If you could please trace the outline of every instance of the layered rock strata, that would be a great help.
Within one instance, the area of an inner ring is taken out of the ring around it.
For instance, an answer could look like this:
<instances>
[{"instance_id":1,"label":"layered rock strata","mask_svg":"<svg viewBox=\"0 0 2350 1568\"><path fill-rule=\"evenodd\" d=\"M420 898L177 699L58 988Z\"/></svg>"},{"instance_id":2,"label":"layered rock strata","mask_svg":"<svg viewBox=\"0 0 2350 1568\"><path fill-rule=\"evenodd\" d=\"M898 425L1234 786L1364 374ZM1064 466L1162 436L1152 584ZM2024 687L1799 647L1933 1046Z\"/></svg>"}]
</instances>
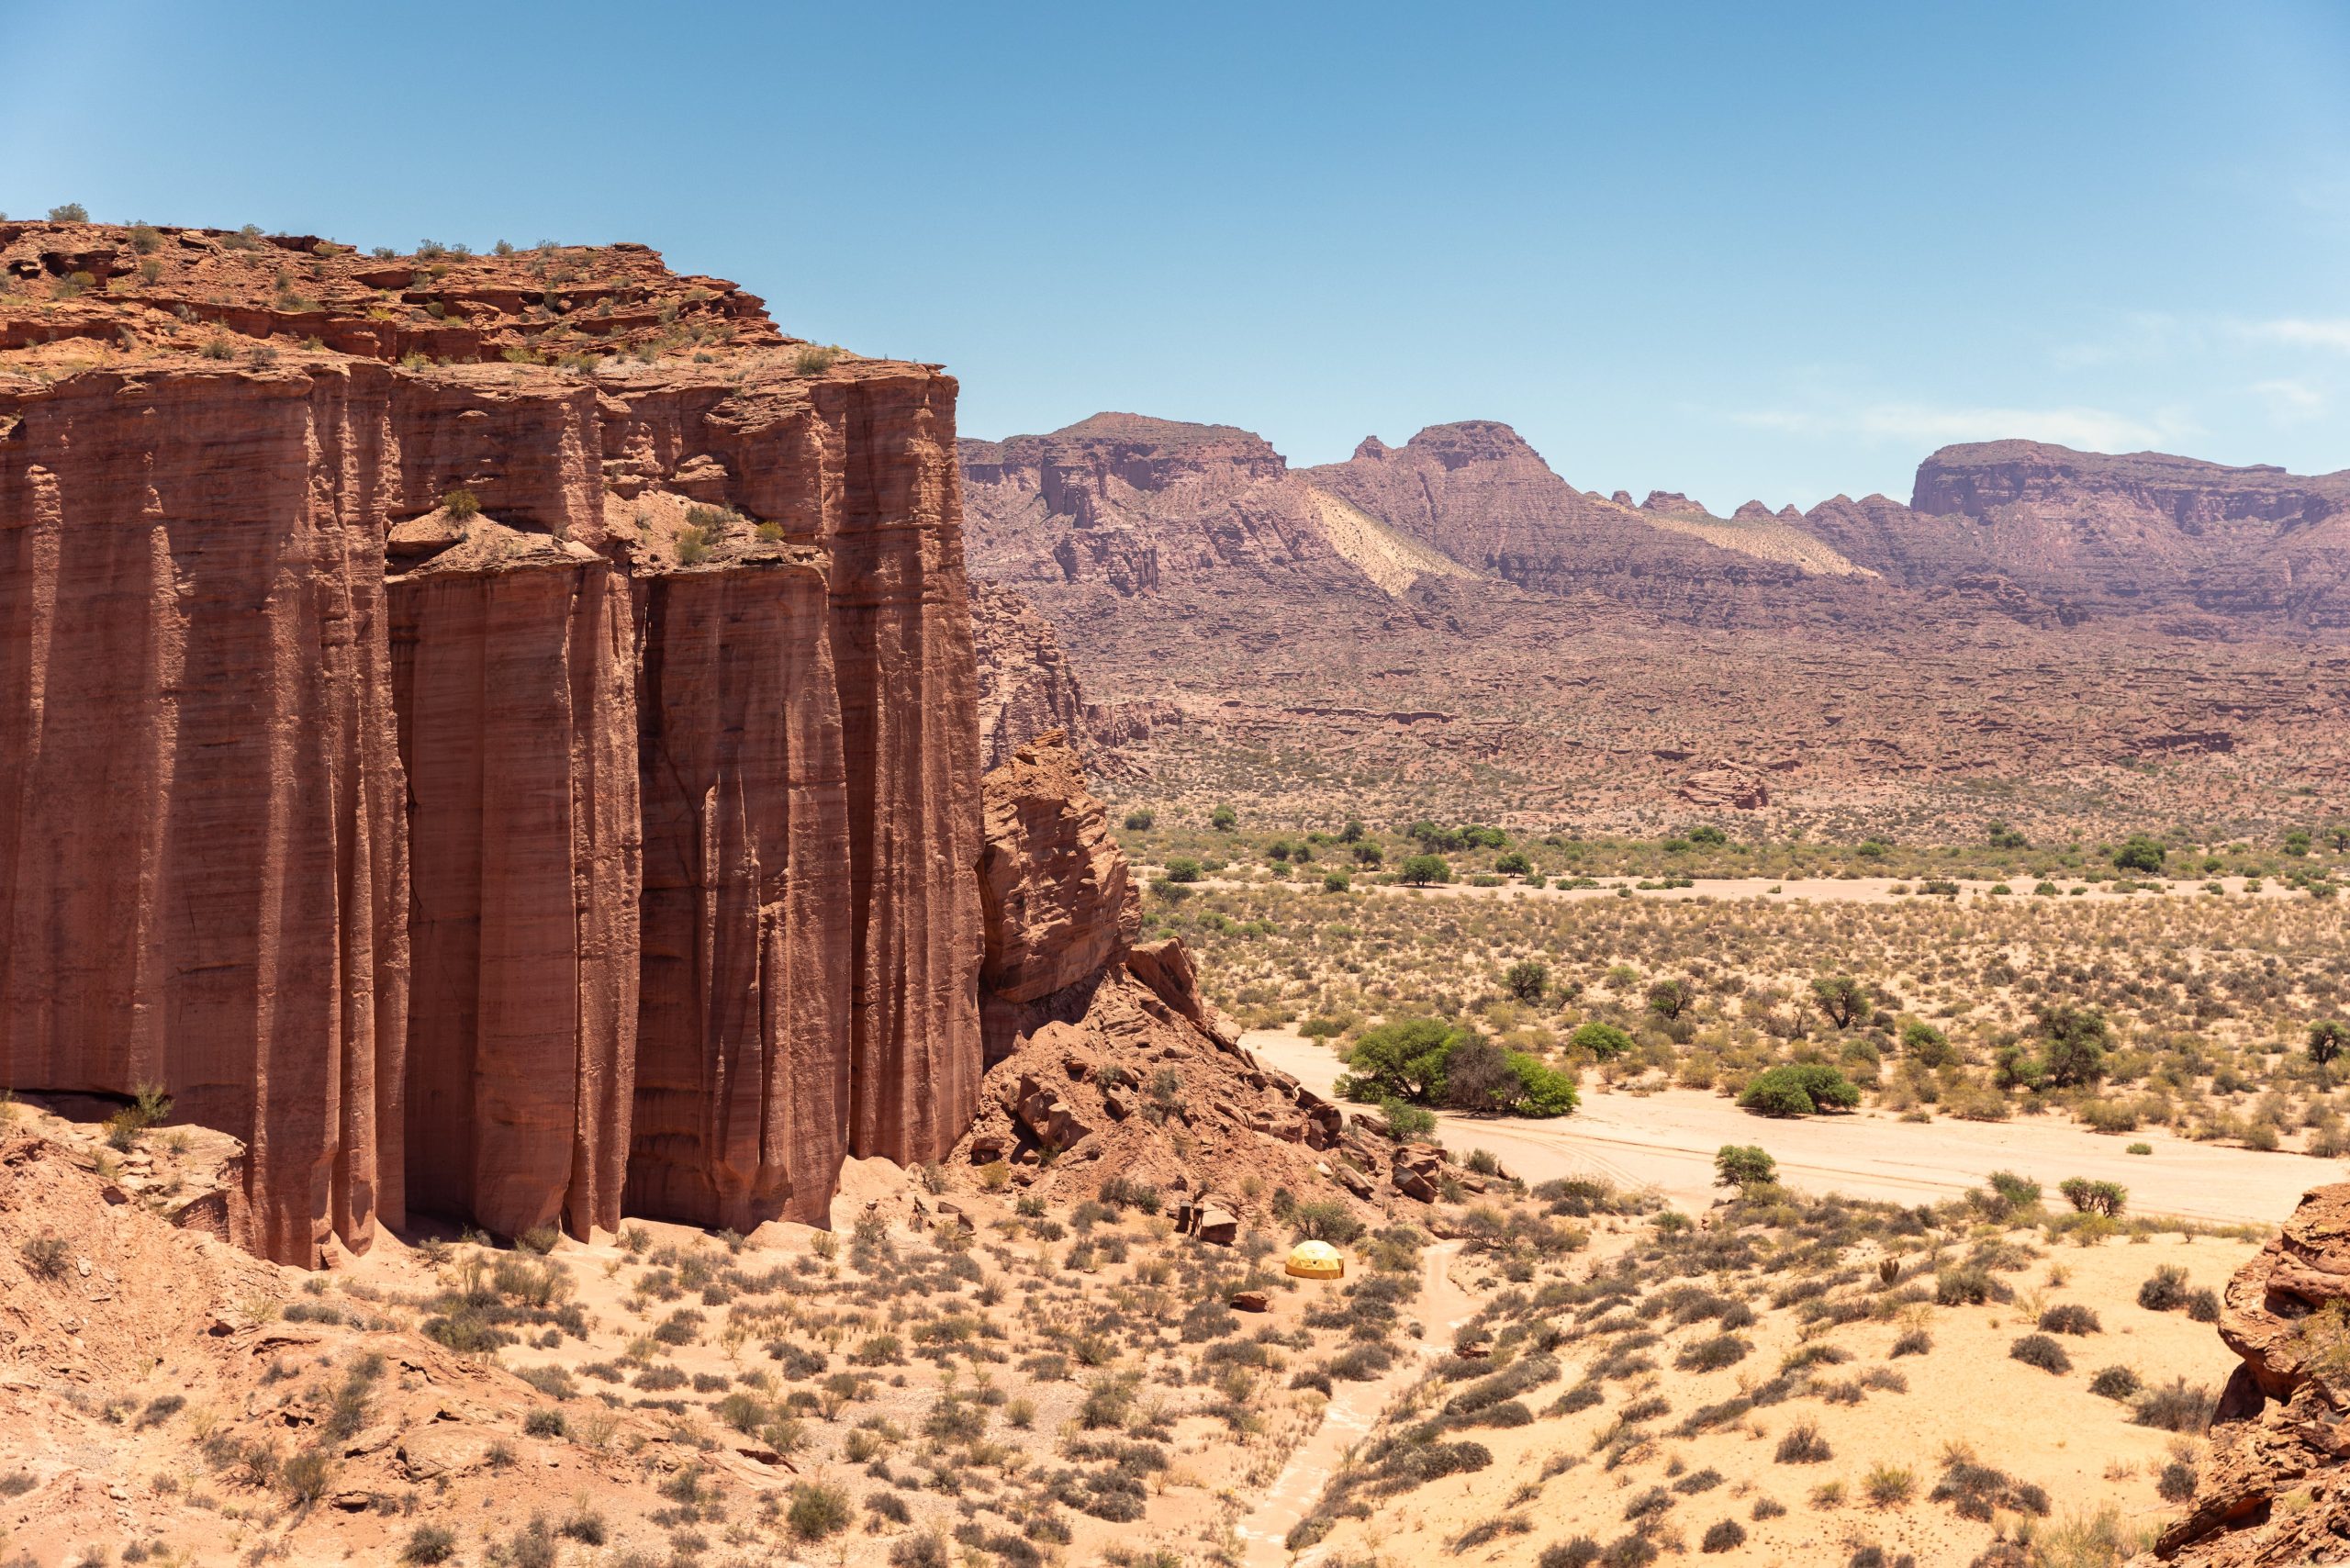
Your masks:
<instances>
[{"instance_id":1,"label":"layered rock strata","mask_svg":"<svg viewBox=\"0 0 2350 1568\"><path fill-rule=\"evenodd\" d=\"M624 1210L716 1226L822 1216L844 1154L934 1159L969 1122L980 1074L976 687L954 465L953 381L934 370L790 344L733 285L672 274L643 247L367 258L306 238L0 223L0 1083L126 1096L147 1082L248 1145L227 1227L255 1251L305 1264L420 1209L500 1229L610 1226Z\"/></svg>"}]
</instances>

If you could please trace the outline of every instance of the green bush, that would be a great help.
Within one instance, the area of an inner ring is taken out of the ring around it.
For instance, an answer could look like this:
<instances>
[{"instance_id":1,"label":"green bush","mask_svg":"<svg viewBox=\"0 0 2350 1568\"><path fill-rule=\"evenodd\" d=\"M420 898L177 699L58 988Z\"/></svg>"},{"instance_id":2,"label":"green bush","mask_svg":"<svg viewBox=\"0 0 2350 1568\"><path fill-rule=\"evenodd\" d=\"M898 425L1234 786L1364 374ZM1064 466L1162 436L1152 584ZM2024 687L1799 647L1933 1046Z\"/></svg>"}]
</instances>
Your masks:
<instances>
[{"instance_id":1,"label":"green bush","mask_svg":"<svg viewBox=\"0 0 2350 1568\"><path fill-rule=\"evenodd\" d=\"M1453 879L1453 873L1449 864L1440 855L1422 854L1407 857L1399 868L1399 875L1405 883L1415 887L1448 883Z\"/></svg>"},{"instance_id":2,"label":"green bush","mask_svg":"<svg viewBox=\"0 0 2350 1568\"><path fill-rule=\"evenodd\" d=\"M1799 1116L1836 1109L1852 1109L1859 1104L1860 1092L1841 1070L1822 1064L1798 1063L1770 1068L1751 1081L1739 1097L1740 1107L1769 1116Z\"/></svg>"},{"instance_id":3,"label":"green bush","mask_svg":"<svg viewBox=\"0 0 2350 1568\"><path fill-rule=\"evenodd\" d=\"M1608 1060L1626 1055L1634 1048L1635 1042L1628 1033L1613 1025L1595 1020L1580 1025L1569 1037L1569 1046L1587 1051L1597 1060Z\"/></svg>"},{"instance_id":4,"label":"green bush","mask_svg":"<svg viewBox=\"0 0 2350 1568\"><path fill-rule=\"evenodd\" d=\"M1715 1160L1718 1185L1745 1187L1769 1183L1775 1181L1775 1159L1759 1146L1724 1145L1718 1148Z\"/></svg>"}]
</instances>

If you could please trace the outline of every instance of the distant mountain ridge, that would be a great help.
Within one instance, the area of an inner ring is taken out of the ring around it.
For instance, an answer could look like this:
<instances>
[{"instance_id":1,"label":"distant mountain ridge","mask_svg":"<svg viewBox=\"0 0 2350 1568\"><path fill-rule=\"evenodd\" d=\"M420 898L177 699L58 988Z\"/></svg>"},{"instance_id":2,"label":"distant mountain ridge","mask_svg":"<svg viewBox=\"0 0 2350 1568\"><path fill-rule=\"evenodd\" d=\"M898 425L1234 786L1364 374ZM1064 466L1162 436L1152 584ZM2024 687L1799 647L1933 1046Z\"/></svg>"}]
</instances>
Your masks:
<instances>
[{"instance_id":1,"label":"distant mountain ridge","mask_svg":"<svg viewBox=\"0 0 2350 1568\"><path fill-rule=\"evenodd\" d=\"M2145 758L2193 775L2198 811L2266 812L2292 790L2340 791L2320 762L2350 744L2350 473L2308 477L2151 454L2112 457L2019 441L1947 447L1922 463L1912 499L1835 497L1805 512L1749 502L1723 519L1673 492L1605 496L1575 487L1505 423L1474 420L1429 427L1398 447L1368 437L1345 462L1295 469L1262 437L1242 429L1106 412L1052 433L958 443L971 572L1015 589L1055 631L1093 702L1153 715L1154 738L1121 750L1137 780L1295 792L1326 771L1423 792L1439 779L1528 802L1604 802L1617 816L1718 797L1699 778L1770 778L1734 798L1845 811L1985 790L2062 791L2068 832L2147 789Z\"/></svg>"}]
</instances>

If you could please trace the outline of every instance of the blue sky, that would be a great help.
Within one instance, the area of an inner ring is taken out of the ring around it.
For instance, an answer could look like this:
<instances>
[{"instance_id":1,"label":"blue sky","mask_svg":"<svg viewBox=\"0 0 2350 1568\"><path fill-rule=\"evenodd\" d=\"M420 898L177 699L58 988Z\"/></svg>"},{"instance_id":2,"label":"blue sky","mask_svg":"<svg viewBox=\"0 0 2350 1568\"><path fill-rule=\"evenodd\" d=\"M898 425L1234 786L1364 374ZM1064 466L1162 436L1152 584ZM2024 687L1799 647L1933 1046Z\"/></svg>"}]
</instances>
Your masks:
<instances>
[{"instance_id":1,"label":"blue sky","mask_svg":"<svg viewBox=\"0 0 2350 1568\"><path fill-rule=\"evenodd\" d=\"M1907 489L1917 459L1942 442L2009 435L2329 471L2350 462L2350 8L2334 4L1551 6L344 6L0 5L10 149L0 160L0 210L22 217L74 199L100 218L263 225L360 242L644 240L681 268L733 277L765 297L785 330L864 351L945 362L962 377L967 433L1046 430L1105 408L1249 426L1302 464L1340 458L1367 432L1398 442L1425 424L1475 416L1509 420L1579 486L1683 488L1717 507Z\"/></svg>"}]
</instances>

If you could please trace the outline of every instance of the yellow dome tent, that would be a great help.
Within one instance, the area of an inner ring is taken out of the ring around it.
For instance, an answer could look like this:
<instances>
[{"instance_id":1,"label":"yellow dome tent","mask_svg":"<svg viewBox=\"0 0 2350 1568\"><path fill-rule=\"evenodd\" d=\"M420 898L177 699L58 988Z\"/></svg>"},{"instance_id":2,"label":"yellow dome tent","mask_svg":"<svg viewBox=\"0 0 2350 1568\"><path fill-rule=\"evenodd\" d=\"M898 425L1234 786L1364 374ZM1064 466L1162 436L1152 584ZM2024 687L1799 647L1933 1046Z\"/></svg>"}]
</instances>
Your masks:
<instances>
[{"instance_id":1,"label":"yellow dome tent","mask_svg":"<svg viewBox=\"0 0 2350 1568\"><path fill-rule=\"evenodd\" d=\"M1289 1253L1285 1272L1291 1276L1311 1279L1336 1279L1343 1277L1345 1266L1342 1256L1329 1244L1317 1240L1308 1240L1297 1244Z\"/></svg>"}]
</instances>

